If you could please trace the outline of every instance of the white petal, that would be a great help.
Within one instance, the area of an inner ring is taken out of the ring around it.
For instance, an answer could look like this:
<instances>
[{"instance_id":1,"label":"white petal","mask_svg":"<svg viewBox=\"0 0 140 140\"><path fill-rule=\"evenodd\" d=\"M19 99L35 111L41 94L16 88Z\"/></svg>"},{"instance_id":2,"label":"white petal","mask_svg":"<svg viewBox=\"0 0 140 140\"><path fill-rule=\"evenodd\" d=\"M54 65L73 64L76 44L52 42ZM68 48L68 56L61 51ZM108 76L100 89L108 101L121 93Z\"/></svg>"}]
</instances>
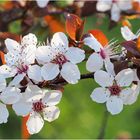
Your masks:
<instances>
[{"instance_id":1,"label":"white petal","mask_svg":"<svg viewBox=\"0 0 140 140\"><path fill-rule=\"evenodd\" d=\"M94 75L94 78L97 83L101 86L104 87L108 87L113 85L113 83L114 77L108 73L102 70L98 70L100 71L96 71Z\"/></svg>"},{"instance_id":2,"label":"white petal","mask_svg":"<svg viewBox=\"0 0 140 140\"><path fill-rule=\"evenodd\" d=\"M109 58L105 59L104 63L105 61L105 67L107 72L114 76L115 76L114 66L112 62L111 62Z\"/></svg>"},{"instance_id":3,"label":"white petal","mask_svg":"<svg viewBox=\"0 0 140 140\"><path fill-rule=\"evenodd\" d=\"M16 41L12 39L8 38L5 40L6 49L7 47L8 51L16 51L16 52L20 50L20 44Z\"/></svg>"},{"instance_id":4,"label":"white petal","mask_svg":"<svg viewBox=\"0 0 140 140\"><path fill-rule=\"evenodd\" d=\"M83 61L85 57L85 53L84 50L78 48L72 47L70 47L66 53L67 54L65 54L67 59L71 61L70 62L74 63L75 64L79 63Z\"/></svg>"},{"instance_id":5,"label":"white petal","mask_svg":"<svg viewBox=\"0 0 140 140\"><path fill-rule=\"evenodd\" d=\"M48 3L50 0L36 0L37 4L40 8L42 8L46 7Z\"/></svg>"},{"instance_id":6,"label":"white petal","mask_svg":"<svg viewBox=\"0 0 140 140\"><path fill-rule=\"evenodd\" d=\"M102 47L102 46L98 40L91 34L89 34L91 35L85 38L84 38L83 42L84 40L84 44L88 46L94 50L96 51L94 52L99 52Z\"/></svg>"},{"instance_id":7,"label":"white petal","mask_svg":"<svg viewBox=\"0 0 140 140\"><path fill-rule=\"evenodd\" d=\"M132 9L133 7L132 8L133 3L132 5L132 0L126 0L128 1L122 0L118 0L117 3L117 4L121 10L125 11L126 10Z\"/></svg>"},{"instance_id":8,"label":"white petal","mask_svg":"<svg viewBox=\"0 0 140 140\"><path fill-rule=\"evenodd\" d=\"M139 81L139 79L137 73L137 69L133 69L134 74L134 78L133 81Z\"/></svg>"},{"instance_id":9,"label":"white petal","mask_svg":"<svg viewBox=\"0 0 140 140\"><path fill-rule=\"evenodd\" d=\"M49 91L45 93L45 95L42 100L43 103L47 106L52 106L56 105L60 102L62 95L61 91L57 90L52 90L54 91Z\"/></svg>"},{"instance_id":10,"label":"white petal","mask_svg":"<svg viewBox=\"0 0 140 140\"><path fill-rule=\"evenodd\" d=\"M8 119L9 113L6 107L7 106L1 103L0 104L0 124L5 123L7 123Z\"/></svg>"},{"instance_id":11,"label":"white petal","mask_svg":"<svg viewBox=\"0 0 140 140\"><path fill-rule=\"evenodd\" d=\"M37 44L37 39L35 35L31 33L30 33L26 35L22 38L21 43L21 45L25 47L30 46L36 46Z\"/></svg>"},{"instance_id":12,"label":"white petal","mask_svg":"<svg viewBox=\"0 0 140 140\"><path fill-rule=\"evenodd\" d=\"M51 122L55 120L59 117L60 112L59 108L55 106L50 106L52 107L48 107L44 108L43 112L44 120L48 120L46 121Z\"/></svg>"},{"instance_id":13,"label":"white petal","mask_svg":"<svg viewBox=\"0 0 140 140\"><path fill-rule=\"evenodd\" d=\"M45 64L41 69L41 74L45 81L46 80L51 80L57 77L60 71L59 69L59 65L51 63L47 63L49 64Z\"/></svg>"},{"instance_id":14,"label":"white petal","mask_svg":"<svg viewBox=\"0 0 140 140\"><path fill-rule=\"evenodd\" d=\"M111 11L111 19L116 22L118 22L120 18L120 12L121 12L118 6L116 6L118 5L114 3L112 6Z\"/></svg>"},{"instance_id":15,"label":"white petal","mask_svg":"<svg viewBox=\"0 0 140 140\"><path fill-rule=\"evenodd\" d=\"M50 62L53 58L53 52L51 50L50 46L41 46L37 48L36 55L37 60L40 61L45 62L43 63Z\"/></svg>"},{"instance_id":16,"label":"white petal","mask_svg":"<svg viewBox=\"0 0 140 140\"><path fill-rule=\"evenodd\" d=\"M86 69L91 72L94 72L101 69L103 66L103 60L99 54L95 53L94 53L91 55L90 56L87 61L86 65Z\"/></svg>"},{"instance_id":17,"label":"white petal","mask_svg":"<svg viewBox=\"0 0 140 140\"><path fill-rule=\"evenodd\" d=\"M20 84L21 80L22 81L26 74L24 72L23 74L19 74L15 76L13 80L9 83L9 86L14 86Z\"/></svg>"},{"instance_id":18,"label":"white petal","mask_svg":"<svg viewBox=\"0 0 140 140\"><path fill-rule=\"evenodd\" d=\"M122 90L119 97L123 100L123 104L127 104L127 99L132 95L133 91L131 88L126 88Z\"/></svg>"},{"instance_id":19,"label":"white petal","mask_svg":"<svg viewBox=\"0 0 140 140\"><path fill-rule=\"evenodd\" d=\"M35 134L39 132L40 132L40 131L42 128L44 124L44 122L40 114L35 113L31 115L30 116L26 124L28 132L31 134Z\"/></svg>"},{"instance_id":20,"label":"white petal","mask_svg":"<svg viewBox=\"0 0 140 140\"><path fill-rule=\"evenodd\" d=\"M41 69L40 66L36 65L31 65L33 66L29 66L28 73L28 77L33 80L40 82L42 81L41 73Z\"/></svg>"},{"instance_id":21,"label":"white petal","mask_svg":"<svg viewBox=\"0 0 140 140\"><path fill-rule=\"evenodd\" d=\"M113 115L119 114L123 109L123 101L119 98L116 96L111 96L107 102L106 101L107 110Z\"/></svg>"},{"instance_id":22,"label":"white petal","mask_svg":"<svg viewBox=\"0 0 140 140\"><path fill-rule=\"evenodd\" d=\"M123 37L126 41L135 40L133 39L137 38L135 34L126 26L122 27L121 28L121 33Z\"/></svg>"},{"instance_id":23,"label":"white petal","mask_svg":"<svg viewBox=\"0 0 140 140\"><path fill-rule=\"evenodd\" d=\"M99 11L103 12L107 11L111 9L112 0L98 0L98 1L96 5L96 9Z\"/></svg>"},{"instance_id":24,"label":"white petal","mask_svg":"<svg viewBox=\"0 0 140 140\"><path fill-rule=\"evenodd\" d=\"M73 64L69 62L65 63L62 67L61 71L61 75L67 82L72 84L76 84L80 78L80 72L77 65Z\"/></svg>"},{"instance_id":25,"label":"white petal","mask_svg":"<svg viewBox=\"0 0 140 140\"><path fill-rule=\"evenodd\" d=\"M34 85L28 85L28 86L25 91L26 92L21 94L25 97L24 98L27 102L31 102L38 101L44 97L44 93L42 91L38 86Z\"/></svg>"},{"instance_id":26,"label":"white petal","mask_svg":"<svg viewBox=\"0 0 140 140\"><path fill-rule=\"evenodd\" d=\"M12 105L12 107L16 114L20 116L24 116L28 115L31 111L32 110L32 106L29 102L28 104L23 98L16 103Z\"/></svg>"},{"instance_id":27,"label":"white petal","mask_svg":"<svg viewBox=\"0 0 140 140\"><path fill-rule=\"evenodd\" d=\"M0 92L2 92L6 87L6 81L4 77L2 76L0 76Z\"/></svg>"},{"instance_id":28,"label":"white petal","mask_svg":"<svg viewBox=\"0 0 140 140\"><path fill-rule=\"evenodd\" d=\"M53 52L57 54L58 53L62 54L66 52L68 49L68 40L67 36L63 33L62 32L58 32L54 34L52 40L51 39L51 44L52 48L50 48L54 51Z\"/></svg>"},{"instance_id":29,"label":"white petal","mask_svg":"<svg viewBox=\"0 0 140 140\"><path fill-rule=\"evenodd\" d=\"M6 78L12 77L18 72L14 69L11 69L10 67L6 65L2 65L1 67L0 65L0 75L2 75Z\"/></svg>"},{"instance_id":30,"label":"white petal","mask_svg":"<svg viewBox=\"0 0 140 140\"><path fill-rule=\"evenodd\" d=\"M116 75L115 79L118 85L122 87L124 86L128 86L132 83L134 76L133 69L132 71L129 67L128 69L125 69L121 71Z\"/></svg>"},{"instance_id":31,"label":"white petal","mask_svg":"<svg viewBox=\"0 0 140 140\"><path fill-rule=\"evenodd\" d=\"M110 95L110 92L105 88L98 88L94 89L94 90L91 95L90 98L91 96L92 100L98 103L103 103L107 101Z\"/></svg>"},{"instance_id":32,"label":"white petal","mask_svg":"<svg viewBox=\"0 0 140 140\"><path fill-rule=\"evenodd\" d=\"M1 93L0 98L5 104L13 104L19 101L19 100L21 96L20 91L21 90L15 87L8 87Z\"/></svg>"}]
</instances>

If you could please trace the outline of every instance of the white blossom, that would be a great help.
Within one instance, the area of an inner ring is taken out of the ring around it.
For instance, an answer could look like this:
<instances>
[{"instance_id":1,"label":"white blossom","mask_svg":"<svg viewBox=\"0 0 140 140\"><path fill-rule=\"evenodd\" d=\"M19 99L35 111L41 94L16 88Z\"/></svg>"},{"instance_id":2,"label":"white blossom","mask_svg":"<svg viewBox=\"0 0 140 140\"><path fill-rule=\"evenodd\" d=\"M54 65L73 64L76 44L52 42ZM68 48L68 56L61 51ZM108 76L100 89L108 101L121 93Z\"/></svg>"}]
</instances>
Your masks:
<instances>
[{"instance_id":1,"label":"white blossom","mask_svg":"<svg viewBox=\"0 0 140 140\"><path fill-rule=\"evenodd\" d=\"M84 50L78 49L80 48L71 47L67 46L69 45L68 40L65 34L61 32L59 32L54 34L52 39L50 45L46 46L39 46L36 52L36 58L40 64L43 64L43 66L41 69L41 74L45 81L46 80L52 80L58 76L59 74L69 83L73 84L77 83L80 78L80 72L77 65L75 64L79 63L84 60L85 56Z\"/></svg>"},{"instance_id":2,"label":"white blossom","mask_svg":"<svg viewBox=\"0 0 140 140\"><path fill-rule=\"evenodd\" d=\"M25 116L29 114L30 114L29 118L26 124L27 126L27 128L30 134L34 134L39 132L42 128L44 124L44 120L48 121L49 122L53 121L59 117L60 111L58 107L55 106L60 102L62 95L62 94L60 91L56 90L49 91L41 90L38 86L34 85L29 85L26 89L26 90L22 95L21 99L15 104L13 104L13 108L17 115Z\"/></svg>"}]
</instances>

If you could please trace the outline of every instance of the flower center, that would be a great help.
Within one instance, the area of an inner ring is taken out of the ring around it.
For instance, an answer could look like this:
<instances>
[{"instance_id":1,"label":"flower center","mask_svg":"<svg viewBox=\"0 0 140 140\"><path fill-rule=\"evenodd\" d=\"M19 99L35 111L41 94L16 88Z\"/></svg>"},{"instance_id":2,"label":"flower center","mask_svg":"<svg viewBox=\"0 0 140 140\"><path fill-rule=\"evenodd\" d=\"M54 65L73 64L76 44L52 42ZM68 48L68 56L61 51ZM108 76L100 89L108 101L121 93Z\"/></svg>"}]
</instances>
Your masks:
<instances>
[{"instance_id":1,"label":"flower center","mask_svg":"<svg viewBox=\"0 0 140 140\"><path fill-rule=\"evenodd\" d=\"M103 60L104 59L106 58L106 54L104 50L102 48L99 53Z\"/></svg>"},{"instance_id":2,"label":"flower center","mask_svg":"<svg viewBox=\"0 0 140 140\"><path fill-rule=\"evenodd\" d=\"M17 68L18 74L26 73L28 69L28 66L26 65L21 65L21 66Z\"/></svg>"},{"instance_id":3,"label":"flower center","mask_svg":"<svg viewBox=\"0 0 140 140\"><path fill-rule=\"evenodd\" d=\"M33 110L36 112L42 112L44 107L46 106L42 103L42 100L41 100L39 101L38 101L34 103L33 104Z\"/></svg>"},{"instance_id":4,"label":"flower center","mask_svg":"<svg viewBox=\"0 0 140 140\"><path fill-rule=\"evenodd\" d=\"M111 91L111 95L119 95L121 91L121 89L118 85L114 85L110 87L109 88L110 93Z\"/></svg>"},{"instance_id":5,"label":"flower center","mask_svg":"<svg viewBox=\"0 0 140 140\"><path fill-rule=\"evenodd\" d=\"M61 66L68 61L64 55L60 54L58 55L57 55L55 59L52 60L52 63L59 64L57 65Z\"/></svg>"},{"instance_id":6,"label":"flower center","mask_svg":"<svg viewBox=\"0 0 140 140\"><path fill-rule=\"evenodd\" d=\"M116 0L112 0L112 3L116 3L118 1Z\"/></svg>"}]
</instances>

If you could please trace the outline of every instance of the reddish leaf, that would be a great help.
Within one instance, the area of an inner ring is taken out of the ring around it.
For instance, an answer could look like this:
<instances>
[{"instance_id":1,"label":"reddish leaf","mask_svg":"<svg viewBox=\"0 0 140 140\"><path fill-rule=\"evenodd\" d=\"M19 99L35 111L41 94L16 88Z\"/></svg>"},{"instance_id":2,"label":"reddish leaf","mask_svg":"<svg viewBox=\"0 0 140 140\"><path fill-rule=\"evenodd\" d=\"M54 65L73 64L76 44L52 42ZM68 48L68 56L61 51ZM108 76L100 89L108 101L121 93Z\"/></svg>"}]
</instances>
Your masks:
<instances>
[{"instance_id":1,"label":"reddish leaf","mask_svg":"<svg viewBox=\"0 0 140 140\"><path fill-rule=\"evenodd\" d=\"M71 39L75 41L80 41L83 33L84 25L85 21L82 21L77 15L71 14L67 14L66 17L66 31Z\"/></svg>"},{"instance_id":2,"label":"reddish leaf","mask_svg":"<svg viewBox=\"0 0 140 140\"><path fill-rule=\"evenodd\" d=\"M126 41L122 43L122 46L126 48L127 51L136 57L140 57L140 53L137 48L136 42L132 41Z\"/></svg>"}]
</instances>

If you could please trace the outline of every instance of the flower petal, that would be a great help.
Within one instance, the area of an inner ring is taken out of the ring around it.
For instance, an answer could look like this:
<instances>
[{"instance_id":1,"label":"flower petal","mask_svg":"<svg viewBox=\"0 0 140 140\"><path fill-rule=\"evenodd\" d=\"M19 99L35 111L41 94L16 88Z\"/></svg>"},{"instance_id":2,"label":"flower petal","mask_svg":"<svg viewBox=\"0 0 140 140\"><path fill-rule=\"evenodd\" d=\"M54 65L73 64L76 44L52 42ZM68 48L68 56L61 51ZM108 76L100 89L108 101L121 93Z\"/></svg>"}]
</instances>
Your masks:
<instances>
[{"instance_id":1,"label":"flower petal","mask_svg":"<svg viewBox=\"0 0 140 140\"><path fill-rule=\"evenodd\" d=\"M51 63L47 63L49 64L45 64L41 69L41 74L45 81L46 80L51 80L55 78L56 78L60 71L59 69L59 65Z\"/></svg>"},{"instance_id":2,"label":"flower petal","mask_svg":"<svg viewBox=\"0 0 140 140\"><path fill-rule=\"evenodd\" d=\"M42 100L43 103L47 106L52 106L56 105L60 102L62 95L61 91L57 90L52 90L54 91L49 91L45 93L45 95Z\"/></svg>"},{"instance_id":3,"label":"flower petal","mask_svg":"<svg viewBox=\"0 0 140 140\"><path fill-rule=\"evenodd\" d=\"M4 77L2 76L0 76L0 92L2 92L6 87L6 81Z\"/></svg>"},{"instance_id":4,"label":"flower petal","mask_svg":"<svg viewBox=\"0 0 140 140\"><path fill-rule=\"evenodd\" d=\"M5 104L13 104L19 101L21 97L20 91L21 90L15 87L8 87L1 93L0 98Z\"/></svg>"},{"instance_id":5,"label":"flower petal","mask_svg":"<svg viewBox=\"0 0 140 140\"><path fill-rule=\"evenodd\" d=\"M103 60L99 54L95 53L94 53L91 55L90 56L87 61L86 66L87 70L91 72L94 72L101 69L103 66Z\"/></svg>"},{"instance_id":6,"label":"flower petal","mask_svg":"<svg viewBox=\"0 0 140 140\"><path fill-rule=\"evenodd\" d=\"M26 124L28 132L31 134L35 134L39 132L40 132L40 131L42 128L44 124L44 122L40 114L36 113L32 113L34 114L30 114L30 116Z\"/></svg>"},{"instance_id":7,"label":"flower petal","mask_svg":"<svg viewBox=\"0 0 140 140\"><path fill-rule=\"evenodd\" d=\"M40 82L42 81L41 70L40 66L36 65L31 65L33 66L29 66L28 73L28 77L33 80Z\"/></svg>"},{"instance_id":8,"label":"flower petal","mask_svg":"<svg viewBox=\"0 0 140 140\"><path fill-rule=\"evenodd\" d=\"M42 8L46 7L48 3L50 0L36 0L37 4L40 8Z\"/></svg>"},{"instance_id":9,"label":"flower petal","mask_svg":"<svg viewBox=\"0 0 140 140\"><path fill-rule=\"evenodd\" d=\"M62 67L61 71L61 75L67 82L72 84L76 84L80 78L80 72L77 65L73 64L69 62L65 63Z\"/></svg>"},{"instance_id":10,"label":"flower petal","mask_svg":"<svg viewBox=\"0 0 140 140\"><path fill-rule=\"evenodd\" d=\"M100 71L96 71L94 75L94 78L97 83L101 86L104 87L108 87L113 85L113 83L114 77L108 73L102 70L98 70Z\"/></svg>"},{"instance_id":11,"label":"flower petal","mask_svg":"<svg viewBox=\"0 0 140 140\"><path fill-rule=\"evenodd\" d=\"M117 3L118 7L122 10L125 11L133 8L132 5L133 7L132 0L122 1L124 0L118 0Z\"/></svg>"},{"instance_id":12,"label":"flower petal","mask_svg":"<svg viewBox=\"0 0 140 140\"><path fill-rule=\"evenodd\" d=\"M50 47L51 46L39 46L36 51L36 57L38 61L38 62L47 63L45 62L50 62L53 58L53 53Z\"/></svg>"},{"instance_id":13,"label":"flower petal","mask_svg":"<svg viewBox=\"0 0 140 140\"><path fill-rule=\"evenodd\" d=\"M51 48L53 52L53 53L58 54L58 53L61 54L65 53L68 49L68 40L67 36L63 33L62 32L58 32L54 34L52 40L51 39L51 44L52 48Z\"/></svg>"},{"instance_id":14,"label":"flower petal","mask_svg":"<svg viewBox=\"0 0 140 140\"><path fill-rule=\"evenodd\" d=\"M18 52L20 49L20 44L16 41L12 39L8 38L5 40L6 49L7 47L8 51L14 51Z\"/></svg>"},{"instance_id":15,"label":"flower petal","mask_svg":"<svg viewBox=\"0 0 140 140\"><path fill-rule=\"evenodd\" d=\"M137 38L137 36L126 26L122 27L121 28L121 33L124 39L127 41L133 40Z\"/></svg>"},{"instance_id":16,"label":"flower petal","mask_svg":"<svg viewBox=\"0 0 140 140\"><path fill-rule=\"evenodd\" d=\"M32 108L32 106L29 102L28 104L23 98L16 103L12 105L12 107L16 114L20 116L24 116L23 117L27 115L31 112Z\"/></svg>"},{"instance_id":17,"label":"flower petal","mask_svg":"<svg viewBox=\"0 0 140 140\"><path fill-rule=\"evenodd\" d=\"M5 123L7 123L8 119L9 113L6 107L7 106L1 103L0 104L0 124Z\"/></svg>"},{"instance_id":18,"label":"flower petal","mask_svg":"<svg viewBox=\"0 0 140 140\"><path fill-rule=\"evenodd\" d=\"M123 109L123 102L119 97L115 96L111 96L107 102L106 101L107 110L113 115L119 114Z\"/></svg>"},{"instance_id":19,"label":"flower petal","mask_svg":"<svg viewBox=\"0 0 140 140\"><path fill-rule=\"evenodd\" d=\"M110 93L106 88L102 88L101 87L94 89L90 97L92 98L92 100L98 103L103 103L107 101L110 95Z\"/></svg>"},{"instance_id":20,"label":"flower petal","mask_svg":"<svg viewBox=\"0 0 140 140\"><path fill-rule=\"evenodd\" d=\"M134 76L133 69L132 71L129 67L128 69L125 69L121 71L116 75L115 79L118 85L122 87L126 86L130 86L131 82L132 83Z\"/></svg>"},{"instance_id":21,"label":"flower petal","mask_svg":"<svg viewBox=\"0 0 140 140\"><path fill-rule=\"evenodd\" d=\"M103 48L99 41L91 34L89 34L91 35L85 38L84 37L84 41L83 39L85 45L89 46L91 49L95 50L95 52L99 52L101 48Z\"/></svg>"},{"instance_id":22,"label":"flower petal","mask_svg":"<svg viewBox=\"0 0 140 140\"><path fill-rule=\"evenodd\" d=\"M55 106L50 106L52 107L48 107L44 108L43 112L44 120L48 120L46 121L51 122L55 120L59 117L60 112L59 108Z\"/></svg>"},{"instance_id":23,"label":"flower petal","mask_svg":"<svg viewBox=\"0 0 140 140\"><path fill-rule=\"evenodd\" d=\"M70 47L66 53L67 54L65 54L67 59L70 60L71 63L75 64L79 63L83 61L85 57L85 53L84 50L78 48L72 47Z\"/></svg>"},{"instance_id":24,"label":"flower petal","mask_svg":"<svg viewBox=\"0 0 140 140\"><path fill-rule=\"evenodd\" d=\"M112 6L111 11L111 19L116 22L118 22L120 18L120 12L121 12L119 8L115 2Z\"/></svg>"}]
</instances>

